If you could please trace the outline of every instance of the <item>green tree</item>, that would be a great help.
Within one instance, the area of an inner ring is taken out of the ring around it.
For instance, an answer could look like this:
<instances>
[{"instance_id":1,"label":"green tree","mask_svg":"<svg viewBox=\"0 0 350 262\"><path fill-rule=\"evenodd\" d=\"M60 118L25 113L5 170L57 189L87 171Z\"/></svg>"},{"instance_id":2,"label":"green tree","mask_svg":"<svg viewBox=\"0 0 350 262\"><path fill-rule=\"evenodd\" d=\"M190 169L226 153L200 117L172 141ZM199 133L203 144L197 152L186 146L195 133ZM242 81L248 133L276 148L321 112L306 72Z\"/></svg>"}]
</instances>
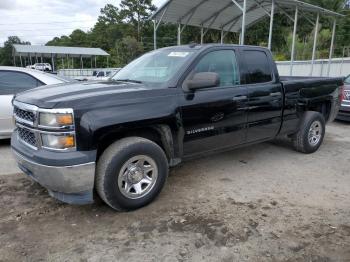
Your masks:
<instances>
[{"instance_id":1,"label":"green tree","mask_svg":"<svg viewBox=\"0 0 350 262\"><path fill-rule=\"evenodd\" d=\"M86 47L90 46L90 44L89 35L83 31L79 29L76 29L68 36L55 37L54 39L46 43L47 46L69 46Z\"/></svg>"},{"instance_id":2,"label":"green tree","mask_svg":"<svg viewBox=\"0 0 350 262\"><path fill-rule=\"evenodd\" d=\"M76 29L71 33L69 37L70 37L71 46L77 46L79 47L90 46L90 44L88 40L88 34L83 31L79 29Z\"/></svg>"},{"instance_id":3,"label":"green tree","mask_svg":"<svg viewBox=\"0 0 350 262\"><path fill-rule=\"evenodd\" d=\"M100 14L97 21L99 21L96 23L101 23L105 25L121 23L122 19L122 17L117 7L111 4L107 4L100 10Z\"/></svg>"},{"instance_id":4,"label":"green tree","mask_svg":"<svg viewBox=\"0 0 350 262\"><path fill-rule=\"evenodd\" d=\"M0 51L0 65L8 65L6 66L14 65L13 62L13 55L12 57L13 51L13 45L15 44L19 44L30 45L30 42L25 41L21 41L21 39L17 36L10 36L7 38L9 39L4 42L4 46Z\"/></svg>"},{"instance_id":5,"label":"green tree","mask_svg":"<svg viewBox=\"0 0 350 262\"><path fill-rule=\"evenodd\" d=\"M130 23L136 27L137 28L136 37L137 35L137 40L140 41L142 36L142 31L145 24L151 13L155 11L156 7L152 4L152 0L122 0L120 5L121 9L120 13L122 14L123 19L126 23Z\"/></svg>"},{"instance_id":6,"label":"green tree","mask_svg":"<svg viewBox=\"0 0 350 262\"><path fill-rule=\"evenodd\" d=\"M133 37L128 36L119 41L115 42L115 46L111 51L112 63L118 66L119 67L121 67L127 64L139 56L144 52L143 45L139 42Z\"/></svg>"},{"instance_id":7,"label":"green tree","mask_svg":"<svg viewBox=\"0 0 350 262\"><path fill-rule=\"evenodd\" d=\"M47 46L68 46L72 43L71 42L69 37L64 35L64 36L59 37L55 37L51 40L46 43Z\"/></svg>"},{"instance_id":8,"label":"green tree","mask_svg":"<svg viewBox=\"0 0 350 262\"><path fill-rule=\"evenodd\" d=\"M101 12L94 27L93 27L89 36L90 38L90 42L91 46L95 47L99 47L107 51L113 48L114 44L115 44L116 40L121 40L126 35L132 34L132 26L129 24L123 22L121 16L119 9L111 4L107 4L104 8L101 8Z\"/></svg>"}]
</instances>

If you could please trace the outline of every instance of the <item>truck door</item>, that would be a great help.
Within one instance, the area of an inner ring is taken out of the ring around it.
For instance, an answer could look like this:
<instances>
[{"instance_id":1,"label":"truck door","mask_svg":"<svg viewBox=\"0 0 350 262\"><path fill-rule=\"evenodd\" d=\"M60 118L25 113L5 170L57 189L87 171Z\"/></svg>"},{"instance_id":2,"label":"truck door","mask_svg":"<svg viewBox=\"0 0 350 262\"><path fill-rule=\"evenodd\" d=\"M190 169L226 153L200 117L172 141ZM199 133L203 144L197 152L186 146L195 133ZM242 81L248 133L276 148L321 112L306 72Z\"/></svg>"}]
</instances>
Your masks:
<instances>
[{"instance_id":1,"label":"truck door","mask_svg":"<svg viewBox=\"0 0 350 262\"><path fill-rule=\"evenodd\" d=\"M273 64L272 58L263 50L255 50L248 49L242 50L242 54L245 64L246 80L248 92L248 117L247 142L262 140L272 138L278 133L281 123L282 118L283 96L282 86L274 76Z\"/></svg>"},{"instance_id":2,"label":"truck door","mask_svg":"<svg viewBox=\"0 0 350 262\"><path fill-rule=\"evenodd\" d=\"M232 49L221 49L208 52L201 57L198 62L194 64L192 69L186 78L190 78L194 73L205 72L214 72L218 74L220 79L220 84L215 87L199 89L192 91L184 90L182 105L181 110L184 129L184 155L186 156L227 147L231 147L245 142L246 123L247 117L246 106L247 98L247 90L245 86L240 85L240 78L235 51Z\"/></svg>"}]
</instances>

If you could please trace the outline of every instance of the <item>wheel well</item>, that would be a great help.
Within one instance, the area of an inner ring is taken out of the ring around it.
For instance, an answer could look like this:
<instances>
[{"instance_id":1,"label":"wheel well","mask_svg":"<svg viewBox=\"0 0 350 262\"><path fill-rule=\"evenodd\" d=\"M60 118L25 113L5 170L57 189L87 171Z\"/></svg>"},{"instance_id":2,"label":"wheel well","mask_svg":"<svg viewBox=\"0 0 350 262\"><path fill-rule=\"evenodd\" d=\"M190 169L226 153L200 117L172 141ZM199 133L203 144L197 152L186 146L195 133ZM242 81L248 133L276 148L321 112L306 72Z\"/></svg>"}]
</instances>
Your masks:
<instances>
[{"instance_id":1,"label":"wheel well","mask_svg":"<svg viewBox=\"0 0 350 262\"><path fill-rule=\"evenodd\" d=\"M168 160L170 156L168 155L164 145L160 134L156 129L151 127L146 127L148 128L143 128L131 130L129 130L121 132L112 132L108 134L99 140L98 144L97 153L97 161L106 148L114 142L120 139L127 137L135 136L145 138L150 140L154 142L162 148L166 154L168 158Z\"/></svg>"},{"instance_id":2,"label":"wheel well","mask_svg":"<svg viewBox=\"0 0 350 262\"><path fill-rule=\"evenodd\" d=\"M307 109L310 111L316 111L321 113L324 117L326 122L327 122L330 116L331 110L331 101L325 101L318 103L314 104Z\"/></svg>"}]
</instances>

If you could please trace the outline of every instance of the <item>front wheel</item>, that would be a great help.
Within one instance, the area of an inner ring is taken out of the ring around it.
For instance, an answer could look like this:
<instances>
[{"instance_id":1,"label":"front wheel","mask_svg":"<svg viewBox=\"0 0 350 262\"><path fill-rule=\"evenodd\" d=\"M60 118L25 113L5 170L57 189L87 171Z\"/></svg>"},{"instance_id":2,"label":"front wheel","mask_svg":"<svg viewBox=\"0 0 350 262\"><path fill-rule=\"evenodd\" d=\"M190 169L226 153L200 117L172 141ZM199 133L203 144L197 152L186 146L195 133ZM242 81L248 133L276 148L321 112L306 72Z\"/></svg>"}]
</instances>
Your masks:
<instances>
[{"instance_id":1,"label":"front wheel","mask_svg":"<svg viewBox=\"0 0 350 262\"><path fill-rule=\"evenodd\" d=\"M297 151L304 153L312 153L318 150L322 143L325 135L325 121L324 117L321 113L312 111L307 111L304 115L301 120L299 131L295 135L293 139L294 147Z\"/></svg>"},{"instance_id":2,"label":"front wheel","mask_svg":"<svg viewBox=\"0 0 350 262\"><path fill-rule=\"evenodd\" d=\"M139 208L148 204L159 194L166 180L168 173L168 162L164 152L157 144L147 139L139 137L130 137L119 140L108 147L101 156L97 164L96 183L96 188L99 195L109 206L116 210L131 210Z\"/></svg>"}]
</instances>

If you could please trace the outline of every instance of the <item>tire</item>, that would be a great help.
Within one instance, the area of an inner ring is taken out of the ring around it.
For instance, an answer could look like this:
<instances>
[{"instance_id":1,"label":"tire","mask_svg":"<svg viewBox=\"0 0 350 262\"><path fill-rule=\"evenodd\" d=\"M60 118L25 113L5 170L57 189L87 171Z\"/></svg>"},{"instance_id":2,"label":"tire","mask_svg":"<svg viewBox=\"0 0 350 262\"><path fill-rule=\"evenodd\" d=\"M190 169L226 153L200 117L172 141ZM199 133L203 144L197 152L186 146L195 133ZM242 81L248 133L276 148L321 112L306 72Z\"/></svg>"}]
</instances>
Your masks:
<instances>
[{"instance_id":1,"label":"tire","mask_svg":"<svg viewBox=\"0 0 350 262\"><path fill-rule=\"evenodd\" d=\"M293 142L295 150L299 152L306 153L306 154L313 153L318 150L322 143L325 135L325 121L324 117L321 113L312 111L307 111L303 116L300 123L299 130L293 138Z\"/></svg>"},{"instance_id":2,"label":"tire","mask_svg":"<svg viewBox=\"0 0 350 262\"><path fill-rule=\"evenodd\" d=\"M154 200L160 192L166 181L168 174L169 167L167 158L162 148L150 140L139 137L128 137L117 141L110 145L103 153L98 161L95 182L97 192L104 202L114 209L119 211L128 210L133 210L145 206Z\"/></svg>"}]
</instances>

